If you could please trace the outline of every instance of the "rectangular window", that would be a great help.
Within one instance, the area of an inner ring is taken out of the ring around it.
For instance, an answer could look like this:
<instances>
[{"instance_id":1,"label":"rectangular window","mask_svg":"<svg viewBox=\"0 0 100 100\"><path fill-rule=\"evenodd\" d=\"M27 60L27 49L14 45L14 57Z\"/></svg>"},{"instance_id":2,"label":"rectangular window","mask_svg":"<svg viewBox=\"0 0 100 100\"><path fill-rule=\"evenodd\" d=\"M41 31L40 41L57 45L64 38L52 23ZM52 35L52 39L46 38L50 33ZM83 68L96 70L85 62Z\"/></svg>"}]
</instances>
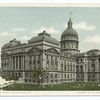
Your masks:
<instances>
[{"instance_id":1,"label":"rectangular window","mask_svg":"<svg viewBox=\"0 0 100 100\"><path fill-rule=\"evenodd\" d=\"M83 59L80 59L81 64L83 61Z\"/></svg>"}]
</instances>

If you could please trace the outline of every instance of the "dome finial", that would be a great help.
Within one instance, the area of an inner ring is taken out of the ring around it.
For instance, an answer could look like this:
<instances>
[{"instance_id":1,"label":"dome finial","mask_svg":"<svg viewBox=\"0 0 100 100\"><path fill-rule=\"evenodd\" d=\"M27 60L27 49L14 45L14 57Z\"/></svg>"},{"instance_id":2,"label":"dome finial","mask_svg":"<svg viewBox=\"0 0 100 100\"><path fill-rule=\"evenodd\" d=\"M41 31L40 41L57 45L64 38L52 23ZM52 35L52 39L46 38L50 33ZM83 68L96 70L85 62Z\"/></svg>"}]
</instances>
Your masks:
<instances>
[{"instance_id":1,"label":"dome finial","mask_svg":"<svg viewBox=\"0 0 100 100\"><path fill-rule=\"evenodd\" d=\"M72 23L71 18L72 12L70 12L70 18L68 22L68 28L71 28L72 27Z\"/></svg>"}]
</instances>

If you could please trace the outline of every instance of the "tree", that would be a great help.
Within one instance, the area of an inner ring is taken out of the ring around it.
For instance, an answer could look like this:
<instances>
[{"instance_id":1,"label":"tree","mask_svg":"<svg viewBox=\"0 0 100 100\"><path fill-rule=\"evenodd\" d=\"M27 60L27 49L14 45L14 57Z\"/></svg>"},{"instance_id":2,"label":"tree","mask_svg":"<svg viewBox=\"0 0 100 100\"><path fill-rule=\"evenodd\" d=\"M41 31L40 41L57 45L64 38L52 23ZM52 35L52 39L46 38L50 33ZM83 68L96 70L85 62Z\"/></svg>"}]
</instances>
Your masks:
<instances>
[{"instance_id":1,"label":"tree","mask_svg":"<svg viewBox=\"0 0 100 100\"><path fill-rule=\"evenodd\" d=\"M43 84L43 80L48 76L48 74L47 70L40 67L38 68L33 70L33 76L32 74L33 80L35 80L38 84L39 87L42 82Z\"/></svg>"}]
</instances>

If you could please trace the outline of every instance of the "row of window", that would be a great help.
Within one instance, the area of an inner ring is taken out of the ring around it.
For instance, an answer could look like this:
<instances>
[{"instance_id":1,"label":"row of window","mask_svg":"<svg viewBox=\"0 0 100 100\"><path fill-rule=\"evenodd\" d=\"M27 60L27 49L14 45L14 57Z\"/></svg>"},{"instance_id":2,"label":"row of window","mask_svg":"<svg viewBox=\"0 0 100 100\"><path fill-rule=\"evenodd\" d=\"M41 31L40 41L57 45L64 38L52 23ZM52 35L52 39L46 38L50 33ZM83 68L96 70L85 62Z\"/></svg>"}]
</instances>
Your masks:
<instances>
[{"instance_id":1,"label":"row of window","mask_svg":"<svg viewBox=\"0 0 100 100\"><path fill-rule=\"evenodd\" d=\"M41 56L39 55L35 55L33 56L29 56L29 65L35 64L34 65L42 63L41 62Z\"/></svg>"},{"instance_id":2,"label":"row of window","mask_svg":"<svg viewBox=\"0 0 100 100\"><path fill-rule=\"evenodd\" d=\"M58 61L52 61L46 60L46 63L49 64L54 65L58 65Z\"/></svg>"},{"instance_id":3,"label":"row of window","mask_svg":"<svg viewBox=\"0 0 100 100\"><path fill-rule=\"evenodd\" d=\"M62 78L66 78L70 79L68 78L72 79L74 75L75 78L74 74L70 73L64 74L62 72L61 76Z\"/></svg>"},{"instance_id":4,"label":"row of window","mask_svg":"<svg viewBox=\"0 0 100 100\"><path fill-rule=\"evenodd\" d=\"M61 70L63 71L67 71L65 70L70 71L74 70L72 71L74 71L75 69L75 65L71 66L73 65L64 65L66 66L61 65Z\"/></svg>"},{"instance_id":5,"label":"row of window","mask_svg":"<svg viewBox=\"0 0 100 100\"><path fill-rule=\"evenodd\" d=\"M73 44L69 43L70 44L66 43L68 44L65 43L62 43L61 48L78 48L78 45L77 44Z\"/></svg>"},{"instance_id":6,"label":"row of window","mask_svg":"<svg viewBox=\"0 0 100 100\"><path fill-rule=\"evenodd\" d=\"M83 63L83 59L78 59L77 58L76 63Z\"/></svg>"},{"instance_id":7,"label":"row of window","mask_svg":"<svg viewBox=\"0 0 100 100\"><path fill-rule=\"evenodd\" d=\"M72 78L74 74L70 73L71 74L63 74L62 72L61 77L64 78ZM52 73L50 76L52 77L50 78L58 78L58 74L56 73L57 74Z\"/></svg>"},{"instance_id":8,"label":"row of window","mask_svg":"<svg viewBox=\"0 0 100 100\"><path fill-rule=\"evenodd\" d=\"M41 64L41 61L39 60L35 61L37 60L32 60L34 61L30 60L29 63L30 67L33 63L33 65L40 64Z\"/></svg>"},{"instance_id":9,"label":"row of window","mask_svg":"<svg viewBox=\"0 0 100 100\"><path fill-rule=\"evenodd\" d=\"M47 55L46 58L48 60L54 61L52 60L57 61L57 57Z\"/></svg>"},{"instance_id":10,"label":"row of window","mask_svg":"<svg viewBox=\"0 0 100 100\"><path fill-rule=\"evenodd\" d=\"M46 55L46 59L47 61L51 61L58 62L58 58L53 56ZM65 64L74 62L73 63L76 63L71 60L70 62L69 60L68 62L68 59L63 57L60 57L61 62L63 63L64 61L64 65Z\"/></svg>"},{"instance_id":11,"label":"row of window","mask_svg":"<svg viewBox=\"0 0 100 100\"><path fill-rule=\"evenodd\" d=\"M70 65L75 64L76 64L76 63L72 61L68 61L67 59L65 60L61 60L61 63L65 65L70 64ZM66 62L66 60L67 60L67 61Z\"/></svg>"}]
</instances>

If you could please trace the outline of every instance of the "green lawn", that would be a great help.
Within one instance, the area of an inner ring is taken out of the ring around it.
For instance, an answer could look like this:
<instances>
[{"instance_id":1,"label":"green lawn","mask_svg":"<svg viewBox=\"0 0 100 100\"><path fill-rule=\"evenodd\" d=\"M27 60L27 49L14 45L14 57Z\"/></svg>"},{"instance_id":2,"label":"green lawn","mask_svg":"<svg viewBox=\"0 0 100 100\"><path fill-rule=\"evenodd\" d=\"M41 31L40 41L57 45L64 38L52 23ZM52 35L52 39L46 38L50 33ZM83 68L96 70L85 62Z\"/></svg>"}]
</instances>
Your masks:
<instances>
[{"instance_id":1,"label":"green lawn","mask_svg":"<svg viewBox=\"0 0 100 100\"><path fill-rule=\"evenodd\" d=\"M53 86L49 85L45 85L45 88L41 86L34 85L30 84L23 84L25 83L21 84L15 83L6 87L3 88L3 90L24 90L28 91L26 90L40 91L38 90L43 91L59 91L74 90L88 90L86 91L91 90L100 90L100 83L83 83L79 82L81 83L67 83L52 85Z\"/></svg>"}]
</instances>

